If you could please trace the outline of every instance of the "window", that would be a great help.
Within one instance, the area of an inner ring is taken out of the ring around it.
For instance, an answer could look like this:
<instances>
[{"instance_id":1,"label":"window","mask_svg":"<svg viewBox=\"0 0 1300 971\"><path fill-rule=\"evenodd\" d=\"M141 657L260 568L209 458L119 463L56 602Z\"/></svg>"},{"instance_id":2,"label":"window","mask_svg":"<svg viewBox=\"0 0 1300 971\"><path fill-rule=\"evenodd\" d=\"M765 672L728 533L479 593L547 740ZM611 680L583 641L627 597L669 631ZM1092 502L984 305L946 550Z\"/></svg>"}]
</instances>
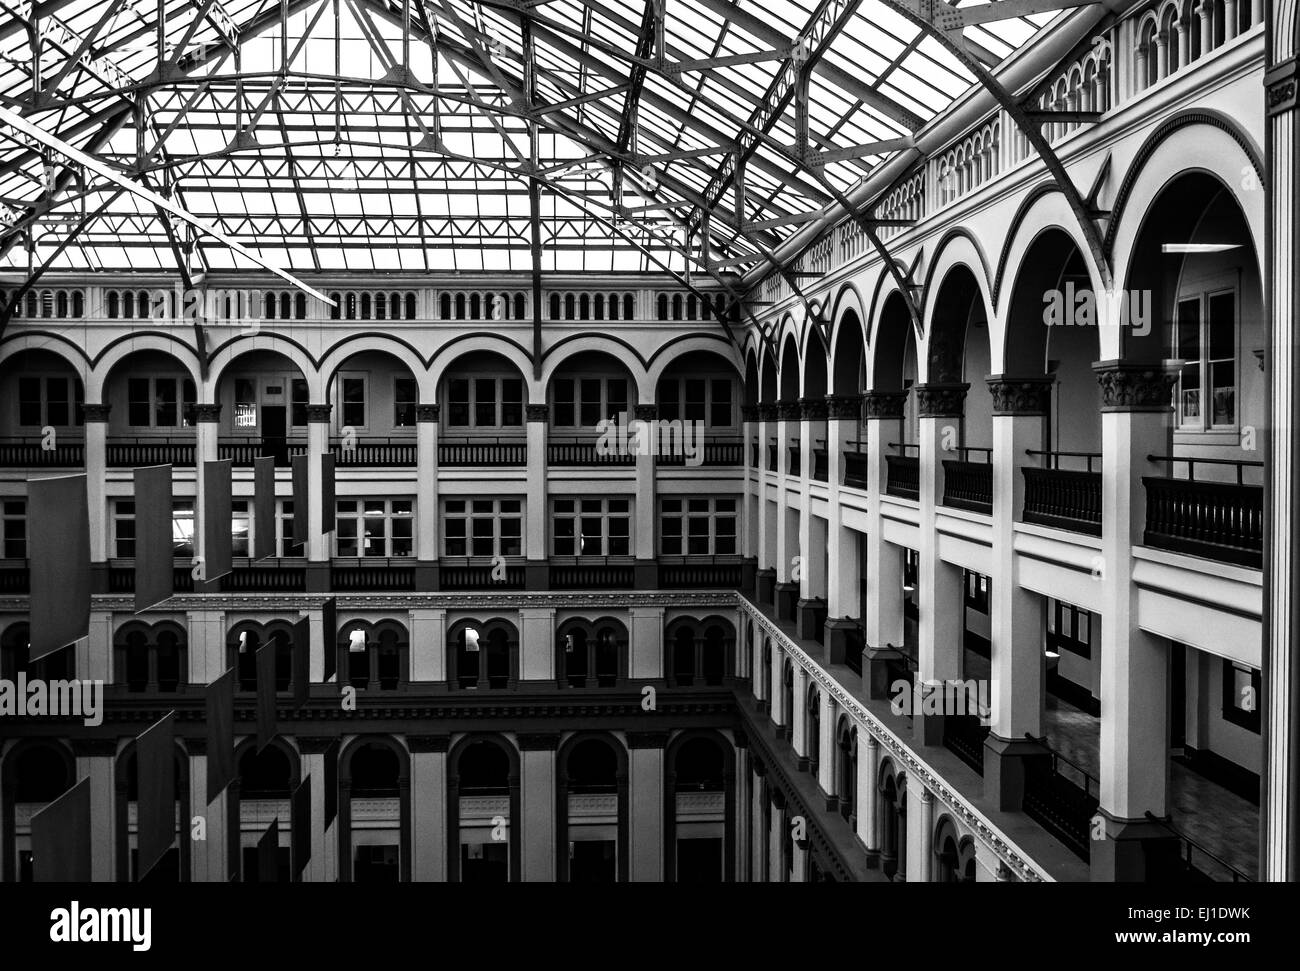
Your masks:
<instances>
[{"instance_id":1,"label":"window","mask_svg":"<svg viewBox=\"0 0 1300 971\"><path fill-rule=\"evenodd\" d=\"M133 377L128 380L128 424L133 427L181 427L190 425L190 410L196 401L195 386L191 379L177 377Z\"/></svg>"},{"instance_id":2,"label":"window","mask_svg":"<svg viewBox=\"0 0 1300 971\"><path fill-rule=\"evenodd\" d=\"M734 426L732 382L726 378L667 378L660 381L657 390L659 418L668 421L680 420L705 422L709 426Z\"/></svg>"},{"instance_id":3,"label":"window","mask_svg":"<svg viewBox=\"0 0 1300 971\"><path fill-rule=\"evenodd\" d=\"M964 601L967 608L986 614L989 612L989 577L969 571L964 571L965 593Z\"/></svg>"},{"instance_id":4,"label":"window","mask_svg":"<svg viewBox=\"0 0 1300 971\"><path fill-rule=\"evenodd\" d=\"M522 556L522 501L518 499L446 499L444 505L444 556Z\"/></svg>"},{"instance_id":5,"label":"window","mask_svg":"<svg viewBox=\"0 0 1300 971\"><path fill-rule=\"evenodd\" d=\"M1179 426L1185 430L1208 430L1234 427L1236 422L1235 397L1236 374L1236 293L1233 289L1186 297L1178 302L1174 331L1173 357L1183 362L1176 382L1174 402Z\"/></svg>"},{"instance_id":6,"label":"window","mask_svg":"<svg viewBox=\"0 0 1300 971\"><path fill-rule=\"evenodd\" d=\"M276 542L275 546L276 554L281 557L300 557L305 556L304 544L294 542L293 537L294 505L292 500L277 500L278 509L276 517Z\"/></svg>"},{"instance_id":7,"label":"window","mask_svg":"<svg viewBox=\"0 0 1300 971\"><path fill-rule=\"evenodd\" d=\"M340 411L342 425L357 428L363 428L367 426L366 415L366 378L359 376L343 376L340 385L341 404Z\"/></svg>"},{"instance_id":8,"label":"window","mask_svg":"<svg viewBox=\"0 0 1300 971\"><path fill-rule=\"evenodd\" d=\"M113 501L111 521L112 529L111 544L115 558L132 559L136 554L135 503L133 500L118 499ZM174 557L191 558L194 554L194 530L195 520L193 499L173 499L173 553Z\"/></svg>"},{"instance_id":9,"label":"window","mask_svg":"<svg viewBox=\"0 0 1300 971\"><path fill-rule=\"evenodd\" d=\"M660 539L661 553L665 555L734 555L736 551L736 498L663 498L660 502Z\"/></svg>"},{"instance_id":10,"label":"window","mask_svg":"<svg viewBox=\"0 0 1300 971\"><path fill-rule=\"evenodd\" d=\"M625 498L584 499L554 499L553 504L553 553L557 556L630 556L630 500Z\"/></svg>"},{"instance_id":11,"label":"window","mask_svg":"<svg viewBox=\"0 0 1300 971\"><path fill-rule=\"evenodd\" d=\"M1060 601L1048 600L1047 636L1047 649L1052 652L1059 653L1066 651L1084 658L1091 658L1091 616L1088 611Z\"/></svg>"},{"instance_id":12,"label":"window","mask_svg":"<svg viewBox=\"0 0 1300 971\"><path fill-rule=\"evenodd\" d=\"M523 425L523 381L518 378L496 377L476 377L472 378L453 378L448 383L448 423L450 427L482 428L517 427Z\"/></svg>"},{"instance_id":13,"label":"window","mask_svg":"<svg viewBox=\"0 0 1300 971\"><path fill-rule=\"evenodd\" d=\"M563 428L594 427L603 419L616 417L627 413L628 405L627 380L620 378L556 378L554 385L554 426Z\"/></svg>"},{"instance_id":14,"label":"window","mask_svg":"<svg viewBox=\"0 0 1300 971\"><path fill-rule=\"evenodd\" d=\"M257 405L256 386L254 380L249 378L236 378L234 384L234 428L239 429L255 429L257 425Z\"/></svg>"},{"instance_id":15,"label":"window","mask_svg":"<svg viewBox=\"0 0 1300 971\"><path fill-rule=\"evenodd\" d=\"M1237 662L1225 659L1223 663L1223 708L1222 713L1224 720L1255 733L1261 732L1260 709L1261 676L1259 671Z\"/></svg>"},{"instance_id":16,"label":"window","mask_svg":"<svg viewBox=\"0 0 1300 971\"><path fill-rule=\"evenodd\" d=\"M290 381L291 391L291 425L296 426L307 426L307 406L309 402L308 382L302 378L295 378Z\"/></svg>"},{"instance_id":17,"label":"window","mask_svg":"<svg viewBox=\"0 0 1300 971\"><path fill-rule=\"evenodd\" d=\"M407 557L413 554L413 499L336 500L336 555L340 557Z\"/></svg>"},{"instance_id":18,"label":"window","mask_svg":"<svg viewBox=\"0 0 1300 971\"><path fill-rule=\"evenodd\" d=\"M394 414L393 423L395 427L409 427L414 426L416 422L417 384L414 378L405 378L399 377L394 379Z\"/></svg>"},{"instance_id":19,"label":"window","mask_svg":"<svg viewBox=\"0 0 1300 971\"><path fill-rule=\"evenodd\" d=\"M18 379L18 407L19 425L33 427L82 425L84 421L82 410L84 399L83 385L80 379L61 376L36 376L24 375Z\"/></svg>"},{"instance_id":20,"label":"window","mask_svg":"<svg viewBox=\"0 0 1300 971\"><path fill-rule=\"evenodd\" d=\"M25 499L5 499L0 504L0 559L25 559L27 555L25 504Z\"/></svg>"}]
</instances>

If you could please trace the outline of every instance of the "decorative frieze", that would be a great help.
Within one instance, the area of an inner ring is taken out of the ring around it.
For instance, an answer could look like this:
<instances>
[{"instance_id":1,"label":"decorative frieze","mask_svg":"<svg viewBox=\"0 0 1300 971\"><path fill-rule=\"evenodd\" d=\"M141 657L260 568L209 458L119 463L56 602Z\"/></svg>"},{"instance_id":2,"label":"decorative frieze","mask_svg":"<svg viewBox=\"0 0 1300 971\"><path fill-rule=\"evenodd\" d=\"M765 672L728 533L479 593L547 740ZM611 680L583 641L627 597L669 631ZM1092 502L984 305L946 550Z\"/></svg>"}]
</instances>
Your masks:
<instances>
[{"instance_id":1,"label":"decorative frieze","mask_svg":"<svg viewBox=\"0 0 1300 971\"><path fill-rule=\"evenodd\" d=\"M908 392L902 391L870 391L863 395L863 417L867 420L897 420L903 417Z\"/></svg>"},{"instance_id":2,"label":"decorative frieze","mask_svg":"<svg viewBox=\"0 0 1300 971\"><path fill-rule=\"evenodd\" d=\"M1177 379L1177 374L1158 365L1128 363L1114 360L1095 363L1093 368L1102 390L1102 410L1114 412L1164 412L1172 409L1172 387Z\"/></svg>"},{"instance_id":3,"label":"decorative frieze","mask_svg":"<svg viewBox=\"0 0 1300 971\"><path fill-rule=\"evenodd\" d=\"M759 416L759 406L755 405L742 405L741 410L742 422L755 422L761 420Z\"/></svg>"},{"instance_id":4,"label":"decorative frieze","mask_svg":"<svg viewBox=\"0 0 1300 971\"><path fill-rule=\"evenodd\" d=\"M518 733L517 738L520 751L554 751L559 747L560 737L559 733Z\"/></svg>"},{"instance_id":5,"label":"decorative frieze","mask_svg":"<svg viewBox=\"0 0 1300 971\"><path fill-rule=\"evenodd\" d=\"M450 738L449 733L439 735L406 735L407 748L413 753L445 753L449 750Z\"/></svg>"},{"instance_id":6,"label":"decorative frieze","mask_svg":"<svg viewBox=\"0 0 1300 971\"><path fill-rule=\"evenodd\" d=\"M756 407L757 415L757 420L765 422L775 421L777 418L777 404L770 402L759 403Z\"/></svg>"},{"instance_id":7,"label":"decorative frieze","mask_svg":"<svg viewBox=\"0 0 1300 971\"><path fill-rule=\"evenodd\" d=\"M1053 378L1012 378L1004 376L994 376L987 379L992 399L994 415L1011 416L1026 416L1045 415L1048 411Z\"/></svg>"},{"instance_id":8,"label":"decorative frieze","mask_svg":"<svg viewBox=\"0 0 1300 971\"><path fill-rule=\"evenodd\" d=\"M922 418L960 418L964 411L964 400L970 385L966 383L929 383L916 385L918 416Z\"/></svg>"}]
</instances>

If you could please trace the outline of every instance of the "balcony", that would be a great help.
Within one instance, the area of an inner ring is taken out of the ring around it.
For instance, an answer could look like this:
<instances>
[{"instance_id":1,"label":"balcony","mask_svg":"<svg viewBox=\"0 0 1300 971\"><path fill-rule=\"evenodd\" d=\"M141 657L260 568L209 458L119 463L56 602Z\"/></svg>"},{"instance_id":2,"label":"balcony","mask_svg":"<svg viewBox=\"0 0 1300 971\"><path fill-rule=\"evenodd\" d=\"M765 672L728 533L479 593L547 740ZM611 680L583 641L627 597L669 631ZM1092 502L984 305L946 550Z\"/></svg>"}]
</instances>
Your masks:
<instances>
[{"instance_id":1,"label":"balcony","mask_svg":"<svg viewBox=\"0 0 1300 971\"><path fill-rule=\"evenodd\" d=\"M28 563L24 560L5 560L0 562L0 595L24 595L30 592L30 577Z\"/></svg>"},{"instance_id":2,"label":"balcony","mask_svg":"<svg viewBox=\"0 0 1300 971\"><path fill-rule=\"evenodd\" d=\"M44 436L0 438L0 468L84 468L84 444L80 441L65 441L56 437L52 447L46 449Z\"/></svg>"},{"instance_id":3,"label":"balcony","mask_svg":"<svg viewBox=\"0 0 1300 971\"><path fill-rule=\"evenodd\" d=\"M331 566L331 590L341 592L392 591L415 591L415 566L410 560L402 558L393 559L375 558L371 559L335 559Z\"/></svg>"},{"instance_id":4,"label":"balcony","mask_svg":"<svg viewBox=\"0 0 1300 971\"><path fill-rule=\"evenodd\" d=\"M527 465L527 440L516 438L507 439L496 438L469 438L449 440L440 439L438 443L438 464L440 468L521 467Z\"/></svg>"},{"instance_id":5,"label":"balcony","mask_svg":"<svg viewBox=\"0 0 1300 971\"><path fill-rule=\"evenodd\" d=\"M331 442L331 451L336 455L336 467L342 468L409 467L416 467L418 457L418 444L413 437L379 438L358 439L345 445L341 439Z\"/></svg>"},{"instance_id":6,"label":"balcony","mask_svg":"<svg viewBox=\"0 0 1300 971\"><path fill-rule=\"evenodd\" d=\"M975 448L961 448L962 460L944 460L942 464L944 471L944 492L942 502L944 506L972 511L989 515L992 510L992 480L991 449ZM967 457L972 453L985 453L984 461L970 461Z\"/></svg>"},{"instance_id":7,"label":"balcony","mask_svg":"<svg viewBox=\"0 0 1300 971\"><path fill-rule=\"evenodd\" d=\"M1262 468L1262 462L1204 459L1168 456L1147 456L1150 461L1168 463L1171 474L1175 463L1187 463L1189 478L1143 477L1146 496L1146 520L1143 542L1146 546L1259 569L1262 565L1263 533L1263 486L1242 483L1245 468ZM1236 482L1196 480L1195 475L1197 465L1235 467Z\"/></svg>"},{"instance_id":8,"label":"balcony","mask_svg":"<svg viewBox=\"0 0 1300 971\"><path fill-rule=\"evenodd\" d=\"M488 561L476 562L467 559L458 561L440 560L439 585L441 591L523 590L525 585L525 569L522 561L495 566Z\"/></svg>"},{"instance_id":9,"label":"balcony","mask_svg":"<svg viewBox=\"0 0 1300 971\"><path fill-rule=\"evenodd\" d=\"M828 451L825 445L825 440L818 440L822 446L814 448L813 453L812 479L821 482L827 482L829 475L829 466Z\"/></svg>"},{"instance_id":10,"label":"balcony","mask_svg":"<svg viewBox=\"0 0 1300 971\"><path fill-rule=\"evenodd\" d=\"M919 456L915 455L886 455L887 475L886 494L915 501L919 500ZM900 448L905 454L908 449L919 449L918 445L890 443L890 448Z\"/></svg>"},{"instance_id":11,"label":"balcony","mask_svg":"<svg viewBox=\"0 0 1300 971\"><path fill-rule=\"evenodd\" d=\"M178 467L194 467L196 447L193 437L186 438L144 437L112 437L106 442L106 460L108 468L134 468L168 464Z\"/></svg>"},{"instance_id":12,"label":"balcony","mask_svg":"<svg viewBox=\"0 0 1300 971\"><path fill-rule=\"evenodd\" d=\"M767 471L772 472L777 472L777 466L778 440L775 436L769 439L769 444L767 456Z\"/></svg>"},{"instance_id":13,"label":"balcony","mask_svg":"<svg viewBox=\"0 0 1300 971\"><path fill-rule=\"evenodd\" d=\"M110 563L108 574L108 592L114 594L125 594L134 593L135 567L132 560L115 560ZM190 563L178 564L173 567L173 592L178 593L193 593L195 581Z\"/></svg>"},{"instance_id":14,"label":"balcony","mask_svg":"<svg viewBox=\"0 0 1300 971\"><path fill-rule=\"evenodd\" d=\"M1044 747L1047 757L1027 767L1024 796L1024 812L1056 837L1079 858L1086 862L1090 859L1090 835L1091 821L1098 808L1100 787L1098 780L1079 765L1048 746L1044 741L1027 734L1026 738Z\"/></svg>"},{"instance_id":15,"label":"balcony","mask_svg":"<svg viewBox=\"0 0 1300 971\"><path fill-rule=\"evenodd\" d=\"M604 454L598 449L597 440L550 441L547 444L547 461L549 466L556 467L627 467L635 465L636 455L631 453L611 452Z\"/></svg>"},{"instance_id":16,"label":"balcony","mask_svg":"<svg viewBox=\"0 0 1300 971\"><path fill-rule=\"evenodd\" d=\"M700 452L700 465L704 467L731 467L743 465L744 443L739 439L719 438L717 439L706 439ZM662 466L671 467L690 467L685 454L668 454L657 456L657 463Z\"/></svg>"},{"instance_id":17,"label":"balcony","mask_svg":"<svg viewBox=\"0 0 1300 971\"><path fill-rule=\"evenodd\" d=\"M303 559L290 559L271 559L259 561L245 560L235 560L232 572L220 578L220 592L300 592L306 589L306 573Z\"/></svg>"},{"instance_id":18,"label":"balcony","mask_svg":"<svg viewBox=\"0 0 1300 971\"><path fill-rule=\"evenodd\" d=\"M1048 457L1050 468L1024 467L1025 494L1022 518L1024 522L1096 536L1101 535L1101 473L1092 471L1093 461L1100 462L1101 454L1086 452L1045 452L1028 450L1027 455ZM1061 458L1086 459L1087 470L1067 470L1057 467Z\"/></svg>"},{"instance_id":19,"label":"balcony","mask_svg":"<svg viewBox=\"0 0 1300 971\"><path fill-rule=\"evenodd\" d=\"M859 440L855 440L847 443L856 447L854 450L845 449L842 454L845 469L844 480L844 485L864 490L868 489L868 462L867 455L859 449L865 443Z\"/></svg>"},{"instance_id":20,"label":"balcony","mask_svg":"<svg viewBox=\"0 0 1300 971\"><path fill-rule=\"evenodd\" d=\"M551 558L549 569L549 586L554 590L632 589L634 585L634 570L632 560L628 558L584 557L579 558Z\"/></svg>"},{"instance_id":21,"label":"balcony","mask_svg":"<svg viewBox=\"0 0 1300 971\"><path fill-rule=\"evenodd\" d=\"M275 457L275 466L289 468L292 455L307 454L308 448L304 442L289 442L265 439L258 437L222 439L218 443L218 460L230 459L235 468L250 468L254 466L256 458L266 456Z\"/></svg>"},{"instance_id":22,"label":"balcony","mask_svg":"<svg viewBox=\"0 0 1300 971\"><path fill-rule=\"evenodd\" d=\"M659 588L664 589L738 589L742 582L742 565L740 557L717 556L670 559L659 558Z\"/></svg>"},{"instance_id":23,"label":"balcony","mask_svg":"<svg viewBox=\"0 0 1300 971\"><path fill-rule=\"evenodd\" d=\"M800 476L802 471L801 459L802 459L801 445L797 444L791 444L788 449L788 462L787 473L793 476Z\"/></svg>"}]
</instances>

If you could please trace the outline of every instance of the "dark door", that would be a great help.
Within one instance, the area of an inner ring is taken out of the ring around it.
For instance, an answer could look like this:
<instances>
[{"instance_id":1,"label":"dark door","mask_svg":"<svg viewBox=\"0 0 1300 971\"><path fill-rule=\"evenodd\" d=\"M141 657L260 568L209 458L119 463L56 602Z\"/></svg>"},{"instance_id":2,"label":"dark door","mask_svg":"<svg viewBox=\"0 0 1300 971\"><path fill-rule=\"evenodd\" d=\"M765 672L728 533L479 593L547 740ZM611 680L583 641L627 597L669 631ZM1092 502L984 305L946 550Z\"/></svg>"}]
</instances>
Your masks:
<instances>
[{"instance_id":1,"label":"dark door","mask_svg":"<svg viewBox=\"0 0 1300 971\"><path fill-rule=\"evenodd\" d=\"M284 405L264 405L261 409L262 439L262 454L275 456L277 466L288 466L287 431L287 413Z\"/></svg>"}]
</instances>

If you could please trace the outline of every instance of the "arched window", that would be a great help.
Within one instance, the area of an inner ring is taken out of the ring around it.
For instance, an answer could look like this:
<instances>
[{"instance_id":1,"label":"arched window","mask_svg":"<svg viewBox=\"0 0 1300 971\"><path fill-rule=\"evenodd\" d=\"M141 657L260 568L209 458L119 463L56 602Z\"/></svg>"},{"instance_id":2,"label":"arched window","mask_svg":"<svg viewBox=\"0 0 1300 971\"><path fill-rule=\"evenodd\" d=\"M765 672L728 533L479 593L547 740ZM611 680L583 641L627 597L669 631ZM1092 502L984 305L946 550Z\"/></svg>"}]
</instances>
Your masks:
<instances>
[{"instance_id":1,"label":"arched window","mask_svg":"<svg viewBox=\"0 0 1300 971\"><path fill-rule=\"evenodd\" d=\"M669 299L667 294L660 293L657 299L657 319L660 321L665 321L669 319Z\"/></svg>"},{"instance_id":2,"label":"arched window","mask_svg":"<svg viewBox=\"0 0 1300 971\"><path fill-rule=\"evenodd\" d=\"M34 878L34 863L30 836L18 837L16 828L17 806L25 805L28 818L45 805L62 795L76 780L75 763L71 752L61 745L51 741L29 739L20 741L5 756L0 777L0 818L3 822L3 848L6 879L30 883Z\"/></svg>"},{"instance_id":3,"label":"arched window","mask_svg":"<svg viewBox=\"0 0 1300 971\"><path fill-rule=\"evenodd\" d=\"M233 819L239 820L239 825L229 827L229 837L237 841L242 872L239 877L245 882L290 882L292 864L290 843L294 829L292 818L280 820L277 843L264 853L262 840L269 822L290 798L299 781L297 758L279 739L259 751L251 740L243 746L237 758L238 774L236 783L228 789L229 810Z\"/></svg>"},{"instance_id":4,"label":"arched window","mask_svg":"<svg viewBox=\"0 0 1300 971\"><path fill-rule=\"evenodd\" d=\"M114 639L114 684L125 685L128 692L171 692L182 690L187 676L186 636L183 628L168 622L162 622L151 627L139 622L131 622L118 629Z\"/></svg>"},{"instance_id":5,"label":"arched window","mask_svg":"<svg viewBox=\"0 0 1300 971\"><path fill-rule=\"evenodd\" d=\"M846 716L841 718L838 726L836 747L839 771L836 785L840 813L847 820L852 820L856 809L857 785L857 730L852 721Z\"/></svg>"},{"instance_id":6,"label":"arched window","mask_svg":"<svg viewBox=\"0 0 1300 971\"><path fill-rule=\"evenodd\" d=\"M734 752L724 738L713 732L686 732L673 739L665 753L666 782L665 787L665 879L671 882L710 883L729 881L733 878L735 845L734 774ZM688 833L682 829L685 820L678 818L682 811L690 812L691 829Z\"/></svg>"},{"instance_id":7,"label":"arched window","mask_svg":"<svg viewBox=\"0 0 1300 971\"><path fill-rule=\"evenodd\" d=\"M503 690L515 688L519 675L519 639L515 628L505 620L495 619L485 623L469 620L455 624L449 632L447 648L447 682L449 687L465 690Z\"/></svg>"},{"instance_id":8,"label":"arched window","mask_svg":"<svg viewBox=\"0 0 1300 971\"><path fill-rule=\"evenodd\" d=\"M346 748L340 757L339 798L340 880L365 883L394 883L410 879L411 835L409 777L409 759L404 748L390 738L376 736L357 740ZM357 801L365 802L366 820L358 826L353 818Z\"/></svg>"},{"instance_id":9,"label":"arched window","mask_svg":"<svg viewBox=\"0 0 1300 971\"><path fill-rule=\"evenodd\" d=\"M557 809L558 881L579 883L627 881L629 875L627 755L621 744L602 732L597 735L577 735L564 742L557 754ZM613 827L608 820L608 802L611 795L615 795L616 815Z\"/></svg>"},{"instance_id":10,"label":"arched window","mask_svg":"<svg viewBox=\"0 0 1300 971\"><path fill-rule=\"evenodd\" d=\"M372 625L364 621L356 621L345 624L339 630L336 642L338 654L337 670L341 673L341 680L359 689L390 691L403 687L409 681L409 639L405 626L394 620L384 620Z\"/></svg>"},{"instance_id":11,"label":"arched window","mask_svg":"<svg viewBox=\"0 0 1300 971\"><path fill-rule=\"evenodd\" d=\"M518 753L508 742L496 735L466 737L452 747L447 759L448 880L452 882L483 883L502 883L521 879L520 841L515 834L520 818Z\"/></svg>"},{"instance_id":12,"label":"arched window","mask_svg":"<svg viewBox=\"0 0 1300 971\"><path fill-rule=\"evenodd\" d=\"M815 686L810 686L806 698L806 723L805 746L810 771L815 777L820 761L820 741L821 735L820 712L821 702L820 695Z\"/></svg>"}]
</instances>

